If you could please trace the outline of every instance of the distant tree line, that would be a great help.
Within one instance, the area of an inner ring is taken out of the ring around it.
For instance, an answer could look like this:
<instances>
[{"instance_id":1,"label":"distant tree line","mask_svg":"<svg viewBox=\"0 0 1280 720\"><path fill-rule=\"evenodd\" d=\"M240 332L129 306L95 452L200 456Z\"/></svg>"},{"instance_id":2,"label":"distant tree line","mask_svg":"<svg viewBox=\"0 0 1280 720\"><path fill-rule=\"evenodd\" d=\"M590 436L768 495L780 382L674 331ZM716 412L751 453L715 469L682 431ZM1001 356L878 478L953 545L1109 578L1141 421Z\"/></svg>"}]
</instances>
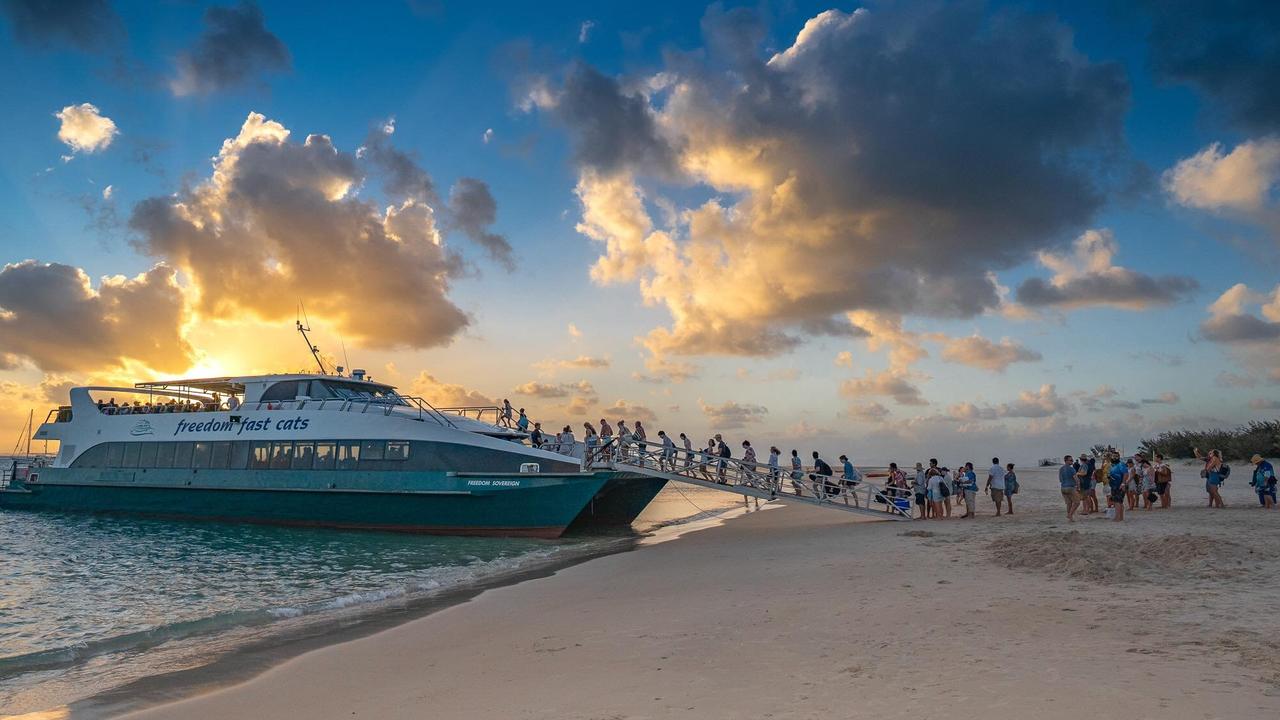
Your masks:
<instances>
[{"instance_id":1,"label":"distant tree line","mask_svg":"<svg viewBox=\"0 0 1280 720\"><path fill-rule=\"evenodd\" d=\"M1280 457L1280 420L1265 421L1254 421L1236 428L1195 431L1188 430L1166 431L1151 439L1144 439L1141 443L1142 448L1149 453L1159 453L1168 458L1193 458L1195 447L1206 453L1211 449L1219 449L1227 460L1246 460L1256 453L1269 458Z\"/></svg>"}]
</instances>

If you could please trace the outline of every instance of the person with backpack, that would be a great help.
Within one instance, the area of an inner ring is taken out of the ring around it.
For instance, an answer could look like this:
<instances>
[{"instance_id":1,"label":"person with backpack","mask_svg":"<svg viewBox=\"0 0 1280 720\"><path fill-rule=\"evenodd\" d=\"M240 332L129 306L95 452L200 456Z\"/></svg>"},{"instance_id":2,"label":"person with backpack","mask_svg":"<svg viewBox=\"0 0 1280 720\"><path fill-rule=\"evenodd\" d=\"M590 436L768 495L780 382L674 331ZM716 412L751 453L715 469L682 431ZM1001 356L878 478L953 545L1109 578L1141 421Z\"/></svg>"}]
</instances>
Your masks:
<instances>
[{"instance_id":1,"label":"person with backpack","mask_svg":"<svg viewBox=\"0 0 1280 720\"><path fill-rule=\"evenodd\" d=\"M837 484L831 480L833 473L832 469L829 464L822 460L818 451L812 451L814 473L810 475L810 479L814 482L815 491L817 491L820 482L823 490L828 495L834 495L839 492L839 488Z\"/></svg>"},{"instance_id":2,"label":"person with backpack","mask_svg":"<svg viewBox=\"0 0 1280 720\"><path fill-rule=\"evenodd\" d=\"M1005 483L1005 498L1008 507L1007 514L1013 514L1013 509L1012 496L1020 491L1017 477L1014 471L1014 463L1007 463L1004 477Z\"/></svg>"},{"instance_id":3,"label":"person with backpack","mask_svg":"<svg viewBox=\"0 0 1280 720\"><path fill-rule=\"evenodd\" d=\"M1266 509L1275 509L1277 498L1277 480L1273 465L1256 453L1251 459L1254 469L1251 484L1257 493L1260 504Z\"/></svg>"},{"instance_id":4,"label":"person with backpack","mask_svg":"<svg viewBox=\"0 0 1280 720\"><path fill-rule=\"evenodd\" d=\"M1223 483L1230 472L1229 466L1224 464L1220 451L1212 448L1207 455L1202 455L1198 448L1193 448L1193 452L1196 458L1204 462L1204 468L1200 473L1206 480L1205 485L1206 491L1209 495L1209 508L1225 508L1225 504L1221 497L1220 490Z\"/></svg>"},{"instance_id":5,"label":"person with backpack","mask_svg":"<svg viewBox=\"0 0 1280 720\"><path fill-rule=\"evenodd\" d=\"M1114 513L1113 520L1117 522L1123 522L1124 516L1126 493L1126 484L1129 477L1129 467L1117 457L1111 460L1107 475L1109 487L1108 498L1108 504Z\"/></svg>"}]
</instances>

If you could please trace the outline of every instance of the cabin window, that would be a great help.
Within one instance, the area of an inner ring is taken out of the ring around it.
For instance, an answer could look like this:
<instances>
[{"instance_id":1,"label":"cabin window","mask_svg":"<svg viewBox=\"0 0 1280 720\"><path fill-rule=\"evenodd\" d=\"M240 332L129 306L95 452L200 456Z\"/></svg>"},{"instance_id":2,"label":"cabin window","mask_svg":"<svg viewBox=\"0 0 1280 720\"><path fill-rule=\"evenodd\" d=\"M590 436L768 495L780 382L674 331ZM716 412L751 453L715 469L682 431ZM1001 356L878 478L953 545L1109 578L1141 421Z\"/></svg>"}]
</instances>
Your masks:
<instances>
[{"instance_id":1,"label":"cabin window","mask_svg":"<svg viewBox=\"0 0 1280 720\"><path fill-rule=\"evenodd\" d=\"M161 442L156 444L156 456L154 468L172 468L175 452L175 446L179 443L171 442Z\"/></svg>"},{"instance_id":2,"label":"cabin window","mask_svg":"<svg viewBox=\"0 0 1280 720\"><path fill-rule=\"evenodd\" d=\"M377 440L366 440L361 442L360 453L360 458L367 461L380 460L384 459L385 447L385 441Z\"/></svg>"},{"instance_id":3,"label":"cabin window","mask_svg":"<svg viewBox=\"0 0 1280 720\"><path fill-rule=\"evenodd\" d=\"M210 467L214 469L224 469L228 467L231 449L231 442L213 442L212 445Z\"/></svg>"},{"instance_id":4,"label":"cabin window","mask_svg":"<svg viewBox=\"0 0 1280 720\"><path fill-rule=\"evenodd\" d=\"M311 469L315 453L315 447L314 443L308 442L296 442L292 464L292 469Z\"/></svg>"},{"instance_id":5,"label":"cabin window","mask_svg":"<svg viewBox=\"0 0 1280 720\"><path fill-rule=\"evenodd\" d=\"M211 443L207 442L196 442L193 447L191 467L199 469L208 468L210 464L211 452Z\"/></svg>"},{"instance_id":6,"label":"cabin window","mask_svg":"<svg viewBox=\"0 0 1280 720\"><path fill-rule=\"evenodd\" d=\"M108 443L106 465L108 467L121 467L123 459L124 443L116 442Z\"/></svg>"},{"instance_id":7,"label":"cabin window","mask_svg":"<svg viewBox=\"0 0 1280 720\"><path fill-rule=\"evenodd\" d=\"M409 441L388 441L386 445L385 460L407 460L409 456Z\"/></svg>"},{"instance_id":8,"label":"cabin window","mask_svg":"<svg viewBox=\"0 0 1280 720\"><path fill-rule=\"evenodd\" d=\"M335 468L336 452L336 444L333 442L317 442L315 445L315 455L313 467L317 470L331 470Z\"/></svg>"},{"instance_id":9,"label":"cabin window","mask_svg":"<svg viewBox=\"0 0 1280 720\"><path fill-rule=\"evenodd\" d=\"M260 397L260 401L265 402L293 401L297 396L298 392L298 381L281 381L270 386Z\"/></svg>"},{"instance_id":10,"label":"cabin window","mask_svg":"<svg viewBox=\"0 0 1280 720\"><path fill-rule=\"evenodd\" d=\"M361 456L361 448L358 441L347 441L339 444L339 454L337 466L339 470L353 470L357 468L359 460Z\"/></svg>"},{"instance_id":11,"label":"cabin window","mask_svg":"<svg viewBox=\"0 0 1280 720\"><path fill-rule=\"evenodd\" d=\"M175 444L173 468L187 468L191 467L193 450L193 444L188 442L179 442Z\"/></svg>"},{"instance_id":12,"label":"cabin window","mask_svg":"<svg viewBox=\"0 0 1280 720\"><path fill-rule=\"evenodd\" d=\"M268 469L270 466L270 442L252 442L251 463L250 467L253 469Z\"/></svg>"},{"instance_id":13,"label":"cabin window","mask_svg":"<svg viewBox=\"0 0 1280 720\"><path fill-rule=\"evenodd\" d=\"M122 467L134 468L138 466L139 454L140 450L139 443L131 442L125 444Z\"/></svg>"},{"instance_id":14,"label":"cabin window","mask_svg":"<svg viewBox=\"0 0 1280 720\"><path fill-rule=\"evenodd\" d=\"M235 441L231 443L231 450L229 463L229 467L236 469L240 469L249 467L250 448L250 442L246 441Z\"/></svg>"},{"instance_id":15,"label":"cabin window","mask_svg":"<svg viewBox=\"0 0 1280 720\"><path fill-rule=\"evenodd\" d=\"M271 461L270 465L271 469L287 469L290 467L293 454L293 445L292 441L285 441L283 442L273 442L271 448Z\"/></svg>"},{"instance_id":16,"label":"cabin window","mask_svg":"<svg viewBox=\"0 0 1280 720\"><path fill-rule=\"evenodd\" d=\"M157 447L157 443L151 442L139 443L140 447L138 465L141 468L154 468L156 465Z\"/></svg>"}]
</instances>

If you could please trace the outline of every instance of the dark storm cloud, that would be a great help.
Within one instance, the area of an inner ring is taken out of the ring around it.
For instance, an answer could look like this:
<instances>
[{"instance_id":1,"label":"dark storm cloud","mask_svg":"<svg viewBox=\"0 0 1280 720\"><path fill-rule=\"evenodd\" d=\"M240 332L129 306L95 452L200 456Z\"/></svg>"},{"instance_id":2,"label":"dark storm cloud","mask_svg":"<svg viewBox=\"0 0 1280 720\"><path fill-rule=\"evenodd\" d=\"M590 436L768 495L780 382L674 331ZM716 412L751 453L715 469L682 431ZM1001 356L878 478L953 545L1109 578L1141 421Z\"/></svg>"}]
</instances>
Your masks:
<instances>
[{"instance_id":1,"label":"dark storm cloud","mask_svg":"<svg viewBox=\"0 0 1280 720\"><path fill-rule=\"evenodd\" d=\"M1073 279L1062 285L1055 285L1041 278L1030 278L1017 287L1016 298L1019 303L1032 307L1059 307L1070 308L1091 305L1129 306L1137 308L1172 304L1186 299L1198 289L1199 285L1193 278L1182 276L1152 276L1126 270L1117 273L1084 275Z\"/></svg>"},{"instance_id":2,"label":"dark storm cloud","mask_svg":"<svg viewBox=\"0 0 1280 720\"><path fill-rule=\"evenodd\" d=\"M709 10L703 22L704 48L667 54L663 71L644 78L611 79L584 65L574 67L559 90L547 90L534 105L550 109L570 129L581 171L579 190L587 234L605 243L606 251L592 275L603 281L644 280L647 297L667 304L675 325L650 336L646 346L655 353L778 350L777 344L738 342L744 333L767 339L809 321L853 310L968 318L1000 305L991 270L1017 265L1084 228L1130 169L1121 126L1130 98L1128 79L1119 63L1093 61L1073 46L1071 29L1048 17L968 3L880 4L848 13L831 9L810 19L798 36L773 55L763 50L762 19L751 9ZM668 252L636 218L653 179L705 185L719 194L710 204L685 210L689 233L674 240L675 252ZM728 278L765 296L745 303L703 289ZM785 269L820 273L831 281L777 288L773 273ZM629 196L610 184L619 176L635 177L636 188ZM710 330L700 318L722 319Z\"/></svg>"},{"instance_id":3,"label":"dark storm cloud","mask_svg":"<svg viewBox=\"0 0 1280 720\"><path fill-rule=\"evenodd\" d=\"M1265 343L1280 339L1280 322L1272 322L1247 313L1235 313L1216 316L1204 321L1200 326L1201 334L1206 338L1216 342L1236 344Z\"/></svg>"},{"instance_id":4,"label":"dark storm cloud","mask_svg":"<svg viewBox=\"0 0 1280 720\"><path fill-rule=\"evenodd\" d=\"M395 128L393 120L388 120L385 124L370 131L356 155L371 162L383 171L383 183L385 191L391 196L411 199L426 203L435 204L439 201L433 180L414 156L393 146L391 140Z\"/></svg>"},{"instance_id":5,"label":"dark storm cloud","mask_svg":"<svg viewBox=\"0 0 1280 720\"><path fill-rule=\"evenodd\" d=\"M136 360L156 370L174 372L189 366L193 351L181 334L187 315L183 294L174 280L175 270L162 264L135 278L107 278L95 290L81 269L57 263L43 264L31 260L5 266L0 272L0 344L6 357L16 356L28 359L40 369L51 372L90 371L121 366L126 360Z\"/></svg>"},{"instance_id":6,"label":"dark storm cloud","mask_svg":"<svg viewBox=\"0 0 1280 720\"><path fill-rule=\"evenodd\" d=\"M262 71L285 71L291 68L290 53L282 41L266 28L263 14L255 3L246 1L234 7L209 7L204 14L205 29L191 49L177 57L177 73L170 85L176 95L207 94L243 84Z\"/></svg>"},{"instance_id":7,"label":"dark storm cloud","mask_svg":"<svg viewBox=\"0 0 1280 720\"><path fill-rule=\"evenodd\" d=\"M1229 117L1251 132L1273 132L1280 129L1280 92L1276 91L1280 70L1280 4L1272 0L1182 0L1178 2L1156 2L1148 0L1151 24L1149 41L1151 64L1156 76L1165 80L1190 85L1211 99L1213 109L1225 111Z\"/></svg>"},{"instance_id":8,"label":"dark storm cloud","mask_svg":"<svg viewBox=\"0 0 1280 720\"><path fill-rule=\"evenodd\" d=\"M486 183L476 178L460 178L451 189L448 202L449 225L461 231L465 236L485 249L490 258L500 263L509 271L515 268L512 246L504 236L491 232L489 228L496 220L497 205Z\"/></svg>"},{"instance_id":9,"label":"dark storm cloud","mask_svg":"<svg viewBox=\"0 0 1280 720\"><path fill-rule=\"evenodd\" d=\"M27 45L45 47L64 43L85 50L98 49L119 39L123 32L122 23L107 0L0 0L0 11L8 18L16 39Z\"/></svg>"},{"instance_id":10,"label":"dark storm cloud","mask_svg":"<svg viewBox=\"0 0 1280 720\"><path fill-rule=\"evenodd\" d=\"M675 152L659 134L647 98L637 92L627 92L616 79L604 75L589 65L578 63L570 70L555 106L555 114L569 129L574 141L574 159L580 165L595 168L605 172L612 172L626 167L666 173L673 169Z\"/></svg>"}]
</instances>

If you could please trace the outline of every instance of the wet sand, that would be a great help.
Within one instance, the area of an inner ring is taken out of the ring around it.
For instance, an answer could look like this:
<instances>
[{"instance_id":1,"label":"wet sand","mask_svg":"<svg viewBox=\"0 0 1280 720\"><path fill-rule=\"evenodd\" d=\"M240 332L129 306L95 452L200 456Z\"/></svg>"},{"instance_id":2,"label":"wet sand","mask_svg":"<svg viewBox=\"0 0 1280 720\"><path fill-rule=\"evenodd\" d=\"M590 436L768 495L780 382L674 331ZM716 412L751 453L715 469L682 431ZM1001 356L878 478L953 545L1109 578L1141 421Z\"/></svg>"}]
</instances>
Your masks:
<instances>
[{"instance_id":1,"label":"wet sand","mask_svg":"<svg viewBox=\"0 0 1280 720\"><path fill-rule=\"evenodd\" d=\"M307 652L237 685L134 714L138 718L304 717L311 718L590 718L741 717L1022 718L1034 711L1038 720L1087 717L1252 718L1280 716L1280 648L1272 620L1280 593L1280 513L1261 511L1242 476L1228 481L1226 510L1208 510L1194 472L1179 472L1173 510L1133 511L1123 524L1092 517L1067 524L1051 470L1023 470L1015 516L995 518L992 502L980 498L978 519L898 523L856 523L842 513L804 507L769 509L667 542L569 567L549 576L485 592L471 601L360 639Z\"/></svg>"}]
</instances>

